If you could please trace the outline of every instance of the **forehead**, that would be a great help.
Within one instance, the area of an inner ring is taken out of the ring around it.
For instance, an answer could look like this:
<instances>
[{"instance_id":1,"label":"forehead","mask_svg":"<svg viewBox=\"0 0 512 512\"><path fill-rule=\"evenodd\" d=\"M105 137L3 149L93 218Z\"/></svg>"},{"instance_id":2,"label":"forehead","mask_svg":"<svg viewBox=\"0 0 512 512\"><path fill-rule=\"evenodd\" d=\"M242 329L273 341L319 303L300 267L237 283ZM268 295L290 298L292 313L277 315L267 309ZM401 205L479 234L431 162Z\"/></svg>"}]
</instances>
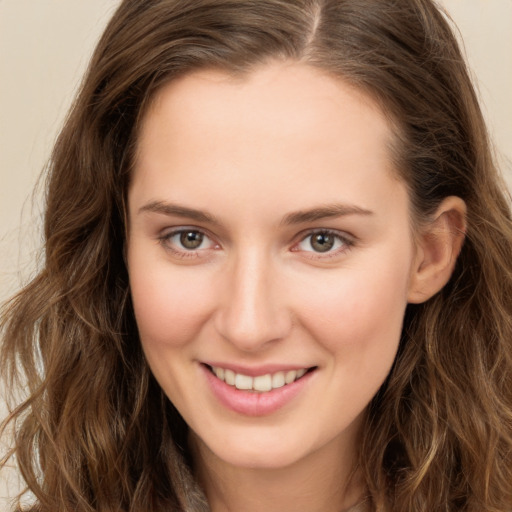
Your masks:
<instances>
[{"instance_id":1,"label":"forehead","mask_svg":"<svg viewBox=\"0 0 512 512\"><path fill-rule=\"evenodd\" d=\"M148 146L158 132L165 136L162 128L184 132L192 125L195 132L199 129L204 133L232 136L235 144L242 127L245 134L252 125L254 131L262 128L269 138L282 141L287 137L302 136L311 139L312 131L322 126L322 132L318 134L318 139L327 140L329 132L342 145L341 138L347 130L374 146L377 137L386 147L392 136L391 126L377 102L361 91L319 69L301 63L276 61L257 67L252 71L241 75L234 75L220 70L210 69L195 71L168 83L156 93L143 119L139 142L145 138L144 145Z\"/></svg>"},{"instance_id":2,"label":"forehead","mask_svg":"<svg viewBox=\"0 0 512 512\"><path fill-rule=\"evenodd\" d=\"M241 207L251 202L261 204L262 198L276 196L276 189L280 191L279 202L288 201L291 209L305 205L291 203L303 201L305 192L316 195L316 201L331 202L348 201L370 209L365 203L383 187L396 181L391 162L389 146L394 136L390 124L376 102L366 95L342 81L308 65L286 62L265 64L240 78L215 70L197 71L169 83L158 92L143 120L139 137L132 188L146 195L165 194L175 201L180 192L189 194L191 185L199 202L214 191L219 195L232 191L231 200Z\"/></svg>"}]
</instances>

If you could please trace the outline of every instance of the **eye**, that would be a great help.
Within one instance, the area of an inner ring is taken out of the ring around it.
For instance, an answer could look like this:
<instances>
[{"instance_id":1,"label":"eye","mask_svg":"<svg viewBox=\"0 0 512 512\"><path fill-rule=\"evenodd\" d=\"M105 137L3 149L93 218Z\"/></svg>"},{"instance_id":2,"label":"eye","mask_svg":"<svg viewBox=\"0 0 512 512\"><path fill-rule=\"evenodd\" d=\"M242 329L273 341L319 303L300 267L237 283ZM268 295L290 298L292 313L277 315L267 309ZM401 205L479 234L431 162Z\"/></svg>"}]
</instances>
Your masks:
<instances>
[{"instance_id":1,"label":"eye","mask_svg":"<svg viewBox=\"0 0 512 512\"><path fill-rule=\"evenodd\" d=\"M204 234L198 231L190 231L186 230L176 234L172 237L179 239L179 244L184 248L188 250L192 250L199 249L203 243L205 238Z\"/></svg>"},{"instance_id":2,"label":"eye","mask_svg":"<svg viewBox=\"0 0 512 512\"><path fill-rule=\"evenodd\" d=\"M190 228L182 228L166 233L162 236L159 239L163 246L175 253L186 255L187 253L192 254L196 251L211 249L215 249L217 245L212 239L203 232L199 230Z\"/></svg>"},{"instance_id":3,"label":"eye","mask_svg":"<svg viewBox=\"0 0 512 512\"><path fill-rule=\"evenodd\" d=\"M311 232L298 243L295 250L319 253L336 253L348 249L352 244L351 240L336 232L325 230L321 230L319 231Z\"/></svg>"}]
</instances>

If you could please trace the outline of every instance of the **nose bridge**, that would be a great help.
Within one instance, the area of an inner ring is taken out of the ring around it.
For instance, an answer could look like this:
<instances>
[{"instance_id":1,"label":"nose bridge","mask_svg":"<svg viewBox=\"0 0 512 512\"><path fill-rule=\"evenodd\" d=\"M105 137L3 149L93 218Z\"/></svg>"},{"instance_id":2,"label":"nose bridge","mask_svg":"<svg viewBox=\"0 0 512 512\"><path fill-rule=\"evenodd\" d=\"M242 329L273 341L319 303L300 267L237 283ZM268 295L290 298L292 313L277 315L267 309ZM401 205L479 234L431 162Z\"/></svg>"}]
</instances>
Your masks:
<instances>
[{"instance_id":1,"label":"nose bridge","mask_svg":"<svg viewBox=\"0 0 512 512\"><path fill-rule=\"evenodd\" d=\"M280 283L275 279L276 271L271 255L262 248L249 246L239 250L234 258L227 277L224 281L226 288L222 294L224 299L218 315L217 329L224 338L242 350L258 350L269 342L277 340L285 336L291 324L286 307L284 295L280 289Z\"/></svg>"}]
</instances>

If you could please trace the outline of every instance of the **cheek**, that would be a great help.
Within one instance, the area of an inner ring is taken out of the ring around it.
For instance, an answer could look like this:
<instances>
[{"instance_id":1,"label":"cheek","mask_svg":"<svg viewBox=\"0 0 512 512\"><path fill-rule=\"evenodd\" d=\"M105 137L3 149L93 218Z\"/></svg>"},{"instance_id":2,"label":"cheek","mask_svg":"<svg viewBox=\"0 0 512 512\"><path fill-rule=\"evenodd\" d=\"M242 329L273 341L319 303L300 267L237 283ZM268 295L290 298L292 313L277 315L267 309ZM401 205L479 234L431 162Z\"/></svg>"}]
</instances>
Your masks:
<instances>
[{"instance_id":1,"label":"cheek","mask_svg":"<svg viewBox=\"0 0 512 512\"><path fill-rule=\"evenodd\" d=\"M209 298L208 287L200 275L188 272L186 267L179 267L171 268L169 264L137 265L137 259L133 258L130 265L130 285L135 315L141 339L145 346L149 343L159 345L179 346L184 344L195 336L208 316L209 306Z\"/></svg>"},{"instance_id":2,"label":"cheek","mask_svg":"<svg viewBox=\"0 0 512 512\"><path fill-rule=\"evenodd\" d=\"M355 365L358 361L363 365L368 365L382 358L392 362L398 345L407 301L407 292L408 276L404 271L405 266L390 263L383 268L377 265L365 266L359 269L344 269L330 279L309 287L301 286L309 291L303 302L303 321L314 336L329 352L340 356L340 359L348 360L346 356L351 355L350 364Z\"/></svg>"}]
</instances>

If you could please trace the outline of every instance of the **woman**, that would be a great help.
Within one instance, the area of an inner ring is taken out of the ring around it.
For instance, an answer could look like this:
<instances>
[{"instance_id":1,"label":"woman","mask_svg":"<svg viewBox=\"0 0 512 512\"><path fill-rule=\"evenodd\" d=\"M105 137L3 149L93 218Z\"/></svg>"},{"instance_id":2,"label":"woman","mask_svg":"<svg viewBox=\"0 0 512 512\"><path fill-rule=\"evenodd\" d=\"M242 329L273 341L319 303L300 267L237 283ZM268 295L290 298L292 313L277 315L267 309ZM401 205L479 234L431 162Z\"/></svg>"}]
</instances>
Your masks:
<instances>
[{"instance_id":1,"label":"woman","mask_svg":"<svg viewBox=\"0 0 512 512\"><path fill-rule=\"evenodd\" d=\"M492 159L484 123L461 54L443 16L430 1L371 2L359 0L247 1L123 1L98 44L80 94L54 150L47 192L45 269L4 309L2 363L7 378L24 379L30 396L9 418L17 427L13 453L36 501L32 511L268 510L512 511L512 330L511 213Z\"/></svg>"}]
</instances>

